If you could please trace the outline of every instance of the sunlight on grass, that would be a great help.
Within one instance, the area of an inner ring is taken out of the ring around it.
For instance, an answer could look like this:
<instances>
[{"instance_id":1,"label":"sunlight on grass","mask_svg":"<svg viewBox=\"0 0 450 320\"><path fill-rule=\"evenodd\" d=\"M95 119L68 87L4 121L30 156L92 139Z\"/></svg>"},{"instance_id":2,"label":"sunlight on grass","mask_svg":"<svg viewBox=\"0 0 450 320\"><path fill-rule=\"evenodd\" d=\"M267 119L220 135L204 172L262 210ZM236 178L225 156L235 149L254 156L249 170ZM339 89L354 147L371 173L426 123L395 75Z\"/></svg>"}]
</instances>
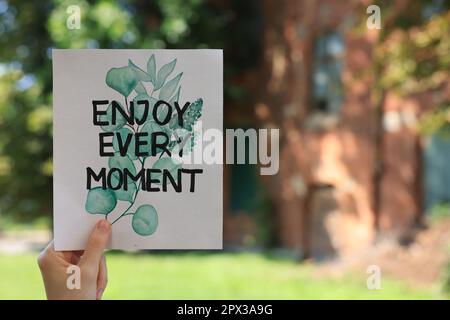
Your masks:
<instances>
[{"instance_id":1,"label":"sunlight on grass","mask_svg":"<svg viewBox=\"0 0 450 320\"><path fill-rule=\"evenodd\" d=\"M300 264L287 260L270 259L258 254L233 254L229 253L217 254L134 254L108 253L109 283L104 299L396 299L421 299L440 298L432 291L416 290L395 281L383 279L382 290L371 291L366 288L365 275L348 275L335 279L317 277L313 272L313 266ZM36 255L29 254L18 256L0 256L0 299L45 299L43 287L36 262Z\"/></svg>"}]
</instances>

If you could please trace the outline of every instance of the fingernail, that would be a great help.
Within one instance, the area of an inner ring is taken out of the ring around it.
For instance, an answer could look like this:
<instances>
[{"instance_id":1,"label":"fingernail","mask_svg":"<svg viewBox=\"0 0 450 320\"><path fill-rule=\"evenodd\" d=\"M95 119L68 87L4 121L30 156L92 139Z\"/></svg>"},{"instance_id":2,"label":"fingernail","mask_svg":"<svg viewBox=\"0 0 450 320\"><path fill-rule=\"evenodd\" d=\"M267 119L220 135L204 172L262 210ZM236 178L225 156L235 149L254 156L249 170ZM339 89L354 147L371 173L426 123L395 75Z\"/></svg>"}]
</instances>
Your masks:
<instances>
[{"instance_id":1,"label":"fingernail","mask_svg":"<svg viewBox=\"0 0 450 320\"><path fill-rule=\"evenodd\" d=\"M102 219L97 225L97 227L101 232L105 233L109 233L111 228L111 226L109 222L105 219Z\"/></svg>"},{"instance_id":2,"label":"fingernail","mask_svg":"<svg viewBox=\"0 0 450 320\"><path fill-rule=\"evenodd\" d=\"M104 290L103 288L102 288L98 290L97 293L96 299L99 300L101 300Z\"/></svg>"}]
</instances>

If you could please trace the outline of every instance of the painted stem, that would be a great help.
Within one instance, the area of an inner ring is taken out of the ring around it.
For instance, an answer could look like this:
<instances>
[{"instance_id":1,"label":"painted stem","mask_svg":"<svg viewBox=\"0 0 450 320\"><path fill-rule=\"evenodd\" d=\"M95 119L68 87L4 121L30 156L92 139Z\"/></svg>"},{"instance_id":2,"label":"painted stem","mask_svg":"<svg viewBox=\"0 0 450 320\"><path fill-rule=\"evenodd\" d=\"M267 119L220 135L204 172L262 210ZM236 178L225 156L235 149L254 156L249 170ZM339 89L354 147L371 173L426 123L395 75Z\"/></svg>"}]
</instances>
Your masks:
<instances>
[{"instance_id":1,"label":"painted stem","mask_svg":"<svg viewBox=\"0 0 450 320\"><path fill-rule=\"evenodd\" d=\"M128 212L128 211L134 204L136 200L138 194L141 188L141 182L140 180L138 187L134 196L133 200L128 208L123 212L122 213L119 217L114 220L111 224L112 225L123 217L127 215L131 215L133 213ZM145 164L145 158L143 162L141 159L139 159L141 163L141 169L143 169Z\"/></svg>"},{"instance_id":2,"label":"painted stem","mask_svg":"<svg viewBox=\"0 0 450 320\"><path fill-rule=\"evenodd\" d=\"M112 225L118 221L125 216L130 215L132 215L132 213L128 212L134 204L136 200L138 194L141 188L141 186L142 182L140 180L138 187L134 196L133 200L126 210L122 212L120 216L114 220L111 224ZM141 169L144 169L145 162L146 158L143 159L145 160L141 160L141 158L138 158L141 163ZM123 98L125 98L125 102L127 109L128 113L129 112L128 101L126 97ZM136 133L134 126L128 125L132 130ZM154 92L154 90L153 90L150 96L152 96ZM106 220L108 215L106 215L105 218ZM138 125L138 129L139 131L139 127ZM161 155L162 155L161 153L160 157L161 159Z\"/></svg>"}]
</instances>

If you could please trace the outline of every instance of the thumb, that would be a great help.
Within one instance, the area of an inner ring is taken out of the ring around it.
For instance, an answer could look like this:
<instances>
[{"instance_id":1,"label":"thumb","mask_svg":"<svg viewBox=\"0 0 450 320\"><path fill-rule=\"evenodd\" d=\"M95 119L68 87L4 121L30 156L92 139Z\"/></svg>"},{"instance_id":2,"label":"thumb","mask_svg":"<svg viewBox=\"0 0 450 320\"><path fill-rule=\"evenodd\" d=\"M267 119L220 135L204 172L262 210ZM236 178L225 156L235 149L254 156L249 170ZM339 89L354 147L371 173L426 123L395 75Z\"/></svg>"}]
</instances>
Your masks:
<instances>
[{"instance_id":1,"label":"thumb","mask_svg":"<svg viewBox=\"0 0 450 320\"><path fill-rule=\"evenodd\" d=\"M83 257L82 263L94 267L98 267L101 259L102 254L108 243L110 237L111 231L111 224L105 219L101 219L96 225L89 238Z\"/></svg>"}]
</instances>

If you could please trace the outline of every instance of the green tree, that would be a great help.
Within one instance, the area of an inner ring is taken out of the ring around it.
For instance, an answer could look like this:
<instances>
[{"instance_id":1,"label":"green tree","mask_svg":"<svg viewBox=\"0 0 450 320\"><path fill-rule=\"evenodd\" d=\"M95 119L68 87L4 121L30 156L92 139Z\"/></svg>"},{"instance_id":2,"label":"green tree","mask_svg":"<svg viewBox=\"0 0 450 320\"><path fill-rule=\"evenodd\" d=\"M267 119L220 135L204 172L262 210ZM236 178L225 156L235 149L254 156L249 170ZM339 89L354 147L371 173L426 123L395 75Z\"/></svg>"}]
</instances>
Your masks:
<instances>
[{"instance_id":1,"label":"green tree","mask_svg":"<svg viewBox=\"0 0 450 320\"><path fill-rule=\"evenodd\" d=\"M21 219L29 219L38 215L51 215L52 208L52 86L51 48L225 48L232 47L225 56L225 99L239 98L241 94L229 80L257 60L259 34L258 1L158 0L149 1L131 0L114 1L110 0L91 1L85 0L50 0L44 1L0 0L0 191L0 212ZM81 10L81 28L71 30L65 25L69 14L66 8L76 4Z\"/></svg>"},{"instance_id":2,"label":"green tree","mask_svg":"<svg viewBox=\"0 0 450 320\"><path fill-rule=\"evenodd\" d=\"M379 44L375 53L376 59L383 67L379 69L379 85L382 90L390 90L404 96L419 95L423 93L433 93L433 106L423 113L420 123L419 128L423 134L432 134L438 132L448 131L450 126L450 95L445 93L450 73L450 4L446 2L436 1L419 1L407 2L408 8L405 12L397 11L396 15L391 7L391 16L387 28L382 32Z\"/></svg>"}]
</instances>

